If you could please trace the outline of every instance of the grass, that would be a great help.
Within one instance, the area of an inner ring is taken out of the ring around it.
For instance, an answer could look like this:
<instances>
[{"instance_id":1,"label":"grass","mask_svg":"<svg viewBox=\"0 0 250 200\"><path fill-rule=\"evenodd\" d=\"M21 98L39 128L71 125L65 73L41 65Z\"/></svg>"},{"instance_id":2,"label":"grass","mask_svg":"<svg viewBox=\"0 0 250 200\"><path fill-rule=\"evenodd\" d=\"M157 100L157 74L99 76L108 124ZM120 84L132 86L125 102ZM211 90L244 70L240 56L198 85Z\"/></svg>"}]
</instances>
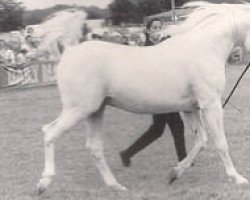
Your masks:
<instances>
[{"instance_id":1,"label":"grass","mask_svg":"<svg viewBox=\"0 0 250 200\"><path fill-rule=\"evenodd\" d=\"M168 176L171 170L175 166L177 161L172 138L167 127L162 138L133 158L133 162L131 168L123 168L118 153L134 141L150 124L151 116L131 114L114 108L107 108L105 115L105 154L110 166L118 180L130 190L124 193L113 191L105 185L99 173L93 164L90 154L85 148L85 134L82 124L77 125L73 130L63 135L56 144L56 163L57 175L48 191L40 197L35 196L36 184L40 177L42 172L44 161L42 125L51 121L59 114L61 107L57 87L44 87L5 91L0 92L0 107L1 111L0 128L0 200L29 200L33 199L66 200L119 200L198 200L235 200L250 199L250 186L238 186L228 182L222 162L216 153L213 145L210 141L208 148L198 156L195 166L187 170L181 178L171 185L168 184ZM250 95L248 91L250 80L250 76L248 72L225 110L225 128L232 158L238 171L249 179L250 165L250 136L249 132L250 126ZM227 72L228 81L225 94L229 92L244 67L231 66ZM186 137L188 150L193 146L193 133L186 132ZM233 106L237 107L242 113L236 110Z\"/></svg>"}]
</instances>

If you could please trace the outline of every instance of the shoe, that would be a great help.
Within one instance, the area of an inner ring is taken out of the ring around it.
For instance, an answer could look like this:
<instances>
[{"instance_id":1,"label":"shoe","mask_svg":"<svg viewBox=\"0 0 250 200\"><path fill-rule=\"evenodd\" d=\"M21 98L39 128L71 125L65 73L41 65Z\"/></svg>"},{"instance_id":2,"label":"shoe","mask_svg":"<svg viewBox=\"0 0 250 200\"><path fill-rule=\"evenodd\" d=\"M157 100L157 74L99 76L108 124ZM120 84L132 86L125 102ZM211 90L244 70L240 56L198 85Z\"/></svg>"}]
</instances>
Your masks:
<instances>
[{"instance_id":1,"label":"shoe","mask_svg":"<svg viewBox=\"0 0 250 200\"><path fill-rule=\"evenodd\" d=\"M122 151L121 153L120 151L120 155L122 162L123 166L125 167L129 167L131 164L131 159L126 156L124 151Z\"/></svg>"}]
</instances>

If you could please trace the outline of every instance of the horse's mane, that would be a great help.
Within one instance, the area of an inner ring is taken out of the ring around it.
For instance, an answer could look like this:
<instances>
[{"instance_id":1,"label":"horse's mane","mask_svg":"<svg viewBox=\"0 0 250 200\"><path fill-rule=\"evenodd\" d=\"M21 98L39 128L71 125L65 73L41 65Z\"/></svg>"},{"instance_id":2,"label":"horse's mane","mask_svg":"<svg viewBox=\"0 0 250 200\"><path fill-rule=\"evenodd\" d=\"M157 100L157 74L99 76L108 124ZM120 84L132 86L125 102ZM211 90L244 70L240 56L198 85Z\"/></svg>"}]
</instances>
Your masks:
<instances>
[{"instance_id":1,"label":"horse's mane","mask_svg":"<svg viewBox=\"0 0 250 200\"><path fill-rule=\"evenodd\" d=\"M186 20L176 25L171 25L167 27L164 31L168 34L173 35L173 36L179 34L186 33L193 30L194 29L200 29L209 24L212 24L222 17L227 18L229 23L233 23L232 22L235 16L236 11L242 10L242 12L244 7L250 11L250 5L249 3L237 4L225 4L227 3L219 4L215 4L207 2L197 1L196 1L188 3L184 4L183 8L192 8L194 12L192 12L186 16ZM239 15L239 13L243 13L241 12L237 12L237 20L242 19ZM244 6L247 5L249 6Z\"/></svg>"},{"instance_id":2,"label":"horse's mane","mask_svg":"<svg viewBox=\"0 0 250 200\"><path fill-rule=\"evenodd\" d=\"M86 13L80 10L74 9L69 9L61 11L60 11L53 14L49 16L45 19L43 23L40 24L40 29L42 29L43 35L43 42L41 46L40 45L40 49L46 49L51 44L55 42L71 39L73 40L81 37L82 35L82 31L83 25L86 19L87 15Z\"/></svg>"}]
</instances>

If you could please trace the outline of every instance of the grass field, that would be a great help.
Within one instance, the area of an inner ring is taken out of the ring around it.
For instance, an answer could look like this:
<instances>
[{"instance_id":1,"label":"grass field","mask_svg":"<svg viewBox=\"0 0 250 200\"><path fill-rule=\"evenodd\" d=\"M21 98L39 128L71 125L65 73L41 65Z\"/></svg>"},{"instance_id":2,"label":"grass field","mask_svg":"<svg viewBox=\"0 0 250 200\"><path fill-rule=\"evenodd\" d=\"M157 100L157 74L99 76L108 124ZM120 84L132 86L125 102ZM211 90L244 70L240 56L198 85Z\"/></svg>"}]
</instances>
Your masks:
<instances>
[{"instance_id":1,"label":"grass field","mask_svg":"<svg viewBox=\"0 0 250 200\"><path fill-rule=\"evenodd\" d=\"M29 200L33 199L66 200L182 200L233 200L250 199L250 186L237 186L228 182L222 163L215 151L213 144L209 141L209 147L198 156L195 166L186 171L183 176L172 185L168 185L168 177L171 170L176 164L177 160L170 132L167 127L164 136L142 152L133 158L133 162L131 168L123 168L118 153L125 148L147 128L150 123L150 117L136 115L112 108L107 109L105 115L105 153L107 160L118 180L128 188L128 192L117 192L113 191L105 185L99 173L95 167L88 152L85 148L85 136L81 123L71 131L63 135L56 144L56 163L57 175L48 191L40 197L36 196L35 189L44 165L43 136L41 130L41 126L53 120L60 111L61 106L57 89L56 87L44 87L16 90L0 91L0 108L1 112L0 127L0 200ZM250 95L249 91L250 81L250 72L248 72L238 89L225 110L225 128L232 158L238 171L250 180L250 104ZM243 68L232 66L227 72L228 80L226 94L230 89ZM188 150L193 144L193 135L187 131L186 136ZM242 113L236 110L233 106L237 107Z\"/></svg>"}]
</instances>

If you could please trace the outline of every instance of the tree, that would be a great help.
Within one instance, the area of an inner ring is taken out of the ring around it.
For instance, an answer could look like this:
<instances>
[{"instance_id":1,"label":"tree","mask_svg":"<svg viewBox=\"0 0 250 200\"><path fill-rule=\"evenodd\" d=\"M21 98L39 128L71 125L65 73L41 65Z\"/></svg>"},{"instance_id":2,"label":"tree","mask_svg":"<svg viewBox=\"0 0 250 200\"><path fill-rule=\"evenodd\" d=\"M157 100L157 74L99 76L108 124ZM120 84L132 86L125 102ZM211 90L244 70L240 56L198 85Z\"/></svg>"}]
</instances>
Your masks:
<instances>
[{"instance_id":1,"label":"tree","mask_svg":"<svg viewBox=\"0 0 250 200\"><path fill-rule=\"evenodd\" d=\"M86 7L84 8L85 12L87 12L88 15L87 16L88 19L100 19L105 18L109 16L109 10L107 9L102 9L95 6L89 6L91 7Z\"/></svg>"},{"instance_id":2,"label":"tree","mask_svg":"<svg viewBox=\"0 0 250 200\"><path fill-rule=\"evenodd\" d=\"M8 31L17 29L21 27L23 23L22 17L23 13L23 9L22 4L17 2L14 0L0 0L0 31Z\"/></svg>"},{"instance_id":3,"label":"tree","mask_svg":"<svg viewBox=\"0 0 250 200\"><path fill-rule=\"evenodd\" d=\"M171 0L113 0L113 1L109 6L109 7L111 14L111 20L112 20L114 24L118 24L121 22L142 22L144 18L145 17L154 14L163 12L171 9ZM184 3L188 1L189 0L176 0L176 6L180 6Z\"/></svg>"},{"instance_id":4,"label":"tree","mask_svg":"<svg viewBox=\"0 0 250 200\"><path fill-rule=\"evenodd\" d=\"M138 21L138 16L136 12L137 10L137 6L133 3L128 0L114 0L110 5L109 3L109 8L111 13L111 17L110 18L115 26L121 23L122 22L134 22Z\"/></svg>"}]
</instances>

